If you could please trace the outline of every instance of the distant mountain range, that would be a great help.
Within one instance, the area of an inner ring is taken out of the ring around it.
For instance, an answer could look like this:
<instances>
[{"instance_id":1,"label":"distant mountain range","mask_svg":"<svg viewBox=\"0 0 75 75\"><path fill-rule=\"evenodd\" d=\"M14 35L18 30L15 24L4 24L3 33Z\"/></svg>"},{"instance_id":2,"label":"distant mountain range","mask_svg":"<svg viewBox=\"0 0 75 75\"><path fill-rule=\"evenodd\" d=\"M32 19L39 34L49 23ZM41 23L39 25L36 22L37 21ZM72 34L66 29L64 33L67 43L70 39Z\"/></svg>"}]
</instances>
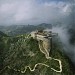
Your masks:
<instances>
[{"instance_id":1,"label":"distant mountain range","mask_svg":"<svg viewBox=\"0 0 75 75\"><path fill-rule=\"evenodd\" d=\"M53 24L55 25L44 23L40 23L42 24L34 25L18 25L4 26L0 26L0 31L1 31L10 36L14 36L22 34L29 33L36 30L43 29L49 29L47 28L51 29L53 25L54 26L59 26L57 27L62 26L62 24L60 23ZM75 44L75 37L74 39L75 35L75 30L74 26L72 26L68 25L66 29L68 29L68 33L69 33L71 37L70 38L70 43ZM69 28L69 26L70 26L70 27Z\"/></svg>"},{"instance_id":2,"label":"distant mountain range","mask_svg":"<svg viewBox=\"0 0 75 75\"><path fill-rule=\"evenodd\" d=\"M7 35L0 31L0 37L7 36Z\"/></svg>"},{"instance_id":3,"label":"distant mountain range","mask_svg":"<svg viewBox=\"0 0 75 75\"><path fill-rule=\"evenodd\" d=\"M50 24L42 23L38 25L17 25L5 26L0 26L0 31L1 31L11 36L20 35L21 34L30 33L32 31L36 30L49 28L50 30L52 27L52 25Z\"/></svg>"}]
</instances>

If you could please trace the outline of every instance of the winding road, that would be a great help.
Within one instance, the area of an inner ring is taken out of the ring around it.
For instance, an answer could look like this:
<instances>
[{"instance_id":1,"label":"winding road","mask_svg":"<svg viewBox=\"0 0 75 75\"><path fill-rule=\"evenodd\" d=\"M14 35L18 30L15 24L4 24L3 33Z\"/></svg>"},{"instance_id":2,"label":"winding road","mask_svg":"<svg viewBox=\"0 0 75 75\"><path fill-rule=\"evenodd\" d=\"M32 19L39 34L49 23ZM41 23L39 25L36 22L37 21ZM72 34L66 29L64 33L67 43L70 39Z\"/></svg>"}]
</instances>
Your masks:
<instances>
[{"instance_id":1,"label":"winding road","mask_svg":"<svg viewBox=\"0 0 75 75\"><path fill-rule=\"evenodd\" d=\"M62 72L62 65L61 60L50 57L49 58L49 54L48 50L46 50L43 46L39 40L39 44L40 52L43 52L41 53L45 54L46 59L51 60L53 60L58 61L59 65L59 69L61 70L57 70L53 68L50 68L54 71L60 73ZM14 69L13 68L9 66L8 66L4 68L13 69L15 71L23 73L25 73L28 68L29 68L30 71L35 71L35 68L39 65L44 65L42 66L50 67L50 66L43 63L39 63L35 64L35 65L33 69L29 66L25 66L25 69L24 70Z\"/></svg>"},{"instance_id":2,"label":"winding road","mask_svg":"<svg viewBox=\"0 0 75 75\"><path fill-rule=\"evenodd\" d=\"M48 50L44 49L43 45L39 42L39 46L40 50L43 54L45 54L46 59L58 61L59 65L59 69L61 69L59 71L53 68L50 68L54 71L60 73L62 72L62 67L61 60L50 57L49 58L49 54ZM30 71L35 71L35 69L38 65L42 65L48 67L50 66L43 63L38 63L36 64L35 65L33 69L29 66L25 66L25 70L24 71L11 68L12 67L8 66L9 69L13 69L13 70L18 72L25 73L28 68L29 68Z\"/></svg>"}]
</instances>

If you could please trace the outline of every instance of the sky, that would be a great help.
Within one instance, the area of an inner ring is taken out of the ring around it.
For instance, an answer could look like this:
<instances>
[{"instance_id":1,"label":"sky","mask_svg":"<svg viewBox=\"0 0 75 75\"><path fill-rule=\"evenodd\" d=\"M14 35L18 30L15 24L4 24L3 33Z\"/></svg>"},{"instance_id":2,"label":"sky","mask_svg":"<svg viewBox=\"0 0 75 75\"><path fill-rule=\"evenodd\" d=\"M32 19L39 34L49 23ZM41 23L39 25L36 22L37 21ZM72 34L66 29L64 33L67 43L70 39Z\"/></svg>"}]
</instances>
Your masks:
<instances>
[{"instance_id":1,"label":"sky","mask_svg":"<svg viewBox=\"0 0 75 75\"><path fill-rule=\"evenodd\" d=\"M23 24L23 25L32 24L49 23L60 22L64 23L68 23L70 21L70 17L72 16L69 16L74 14L72 8L74 5L74 0L0 0L0 25L16 25L14 24L18 25Z\"/></svg>"}]
</instances>

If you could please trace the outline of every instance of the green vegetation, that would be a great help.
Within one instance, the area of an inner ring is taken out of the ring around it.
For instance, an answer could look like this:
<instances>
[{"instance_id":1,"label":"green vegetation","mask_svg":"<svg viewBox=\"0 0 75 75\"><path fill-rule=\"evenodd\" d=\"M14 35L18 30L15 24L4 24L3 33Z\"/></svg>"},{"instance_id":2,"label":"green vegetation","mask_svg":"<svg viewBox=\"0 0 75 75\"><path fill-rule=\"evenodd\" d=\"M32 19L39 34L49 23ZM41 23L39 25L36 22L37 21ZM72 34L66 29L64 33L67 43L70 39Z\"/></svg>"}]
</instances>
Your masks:
<instances>
[{"instance_id":1,"label":"green vegetation","mask_svg":"<svg viewBox=\"0 0 75 75\"><path fill-rule=\"evenodd\" d=\"M39 29L37 30L42 29L50 28L51 30L52 26L51 24L41 23L43 24L35 25L17 25L5 26L0 26L0 31L2 31L8 35L11 36L15 36L20 35L31 32L32 31Z\"/></svg>"},{"instance_id":2,"label":"green vegetation","mask_svg":"<svg viewBox=\"0 0 75 75\"><path fill-rule=\"evenodd\" d=\"M0 37L7 36L7 35L0 31Z\"/></svg>"},{"instance_id":3,"label":"green vegetation","mask_svg":"<svg viewBox=\"0 0 75 75\"><path fill-rule=\"evenodd\" d=\"M59 65L57 61L52 60L52 61L45 58L45 56L42 52L41 54L38 44L38 41L33 39L33 38L30 37L30 35L26 34L22 35L21 35L14 37L1 37L0 40L0 75L74 75L72 71L70 69L70 64L69 64L67 59L63 53L61 52L60 51L61 47L60 49L59 45L55 45L57 44L53 43L53 49L50 56L54 58L59 59L62 61L63 69L62 73L57 73L52 70L51 71L51 67L58 70L59 70ZM25 66L29 66L33 69L35 65L36 64L38 63L42 63L51 66L49 67L47 67L42 65L38 65L35 70L36 71L31 72L28 68L24 74L20 72L20 71L24 71L25 67ZM14 69L19 70L21 70L19 71L14 71ZM11 69L10 69L6 66L10 66Z\"/></svg>"}]
</instances>

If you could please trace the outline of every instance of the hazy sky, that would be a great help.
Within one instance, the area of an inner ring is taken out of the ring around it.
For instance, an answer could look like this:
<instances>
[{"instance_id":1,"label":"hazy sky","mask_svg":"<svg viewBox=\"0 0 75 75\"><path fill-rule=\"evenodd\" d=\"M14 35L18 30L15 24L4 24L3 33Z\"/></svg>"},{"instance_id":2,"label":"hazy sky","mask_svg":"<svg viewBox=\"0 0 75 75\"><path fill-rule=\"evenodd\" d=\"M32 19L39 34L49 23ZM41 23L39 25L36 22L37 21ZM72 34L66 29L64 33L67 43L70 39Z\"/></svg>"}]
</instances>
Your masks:
<instances>
[{"instance_id":1,"label":"hazy sky","mask_svg":"<svg viewBox=\"0 0 75 75\"><path fill-rule=\"evenodd\" d=\"M69 21L70 15L73 11L72 8L74 2L73 1L75 0L0 0L0 25L6 25L21 24L34 24L45 23L60 22L65 22Z\"/></svg>"}]
</instances>

